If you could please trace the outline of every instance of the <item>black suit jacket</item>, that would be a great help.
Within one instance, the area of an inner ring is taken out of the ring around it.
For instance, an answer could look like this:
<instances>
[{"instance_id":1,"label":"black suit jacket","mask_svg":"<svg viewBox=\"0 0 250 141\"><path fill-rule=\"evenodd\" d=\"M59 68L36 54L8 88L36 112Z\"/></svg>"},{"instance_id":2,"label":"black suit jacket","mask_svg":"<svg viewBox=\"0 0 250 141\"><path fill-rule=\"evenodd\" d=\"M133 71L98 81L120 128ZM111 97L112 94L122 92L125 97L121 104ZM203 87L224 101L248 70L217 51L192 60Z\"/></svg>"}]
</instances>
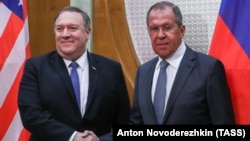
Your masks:
<instances>
[{"instance_id":1,"label":"black suit jacket","mask_svg":"<svg viewBox=\"0 0 250 141\"><path fill-rule=\"evenodd\" d=\"M174 81L170 94L165 113L163 124L234 124L234 117L230 93L226 78L223 64L218 60L204 54L196 52L187 47L186 51L181 62ZM132 108L132 112L129 124L157 124L157 123L152 104L151 93L152 81L155 67L159 57L157 57L138 67L134 93L134 100Z\"/></svg>"},{"instance_id":2,"label":"black suit jacket","mask_svg":"<svg viewBox=\"0 0 250 141\"><path fill-rule=\"evenodd\" d=\"M113 124L124 124L129 121L130 107L129 99L121 66L119 63L95 54L88 53L89 69L89 89L85 115L82 117L77 105L71 80L66 66L63 60L58 53L54 51L45 55L27 60L25 65L22 79L20 84L20 88L18 98L18 104L21 117L24 127L31 132L31 140L36 141L64 141L68 140L74 131L92 130L100 137L106 134L110 133Z\"/></svg>"}]
</instances>

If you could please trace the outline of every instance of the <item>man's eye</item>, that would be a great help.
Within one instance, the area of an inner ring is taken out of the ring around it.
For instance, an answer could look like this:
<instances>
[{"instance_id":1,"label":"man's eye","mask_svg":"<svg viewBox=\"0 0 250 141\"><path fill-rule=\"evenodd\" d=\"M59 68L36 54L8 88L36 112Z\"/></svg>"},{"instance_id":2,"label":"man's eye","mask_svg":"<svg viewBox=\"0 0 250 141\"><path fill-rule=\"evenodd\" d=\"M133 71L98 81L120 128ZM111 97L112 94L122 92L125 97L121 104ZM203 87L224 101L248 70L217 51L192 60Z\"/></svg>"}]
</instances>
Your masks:
<instances>
[{"instance_id":1,"label":"man's eye","mask_svg":"<svg viewBox=\"0 0 250 141\"><path fill-rule=\"evenodd\" d=\"M171 29L173 27L171 26L167 25L169 26L164 26L163 29L165 31L167 31Z\"/></svg>"},{"instance_id":2,"label":"man's eye","mask_svg":"<svg viewBox=\"0 0 250 141\"><path fill-rule=\"evenodd\" d=\"M60 31L58 32L63 31L63 28L59 27L58 27L57 26L56 31Z\"/></svg>"},{"instance_id":3,"label":"man's eye","mask_svg":"<svg viewBox=\"0 0 250 141\"><path fill-rule=\"evenodd\" d=\"M158 31L158 27L151 27L150 30L152 32L157 32Z\"/></svg>"},{"instance_id":4,"label":"man's eye","mask_svg":"<svg viewBox=\"0 0 250 141\"><path fill-rule=\"evenodd\" d=\"M75 27L70 27L69 29L73 31L77 30L79 28Z\"/></svg>"}]
</instances>

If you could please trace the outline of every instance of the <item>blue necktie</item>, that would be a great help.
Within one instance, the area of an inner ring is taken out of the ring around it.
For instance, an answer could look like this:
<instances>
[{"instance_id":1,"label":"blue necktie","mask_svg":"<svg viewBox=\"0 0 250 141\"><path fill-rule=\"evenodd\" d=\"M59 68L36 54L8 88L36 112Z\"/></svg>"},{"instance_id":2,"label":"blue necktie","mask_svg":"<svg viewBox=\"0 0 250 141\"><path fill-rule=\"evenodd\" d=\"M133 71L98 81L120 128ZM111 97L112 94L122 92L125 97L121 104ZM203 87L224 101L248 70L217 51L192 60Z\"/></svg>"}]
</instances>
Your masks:
<instances>
[{"instance_id":1,"label":"blue necktie","mask_svg":"<svg viewBox=\"0 0 250 141\"><path fill-rule=\"evenodd\" d=\"M158 124L162 124L164 113L165 102L166 92L166 82L167 80L166 69L168 65L168 63L164 60L160 62L160 70L156 86L154 98L153 105L154 109Z\"/></svg>"},{"instance_id":2,"label":"blue necktie","mask_svg":"<svg viewBox=\"0 0 250 141\"><path fill-rule=\"evenodd\" d=\"M71 73L70 77L71 75L71 79L74 90L75 95L79 109L81 109L80 106L80 90L79 79L77 70L78 64L76 62L72 62L70 65L72 68Z\"/></svg>"}]
</instances>

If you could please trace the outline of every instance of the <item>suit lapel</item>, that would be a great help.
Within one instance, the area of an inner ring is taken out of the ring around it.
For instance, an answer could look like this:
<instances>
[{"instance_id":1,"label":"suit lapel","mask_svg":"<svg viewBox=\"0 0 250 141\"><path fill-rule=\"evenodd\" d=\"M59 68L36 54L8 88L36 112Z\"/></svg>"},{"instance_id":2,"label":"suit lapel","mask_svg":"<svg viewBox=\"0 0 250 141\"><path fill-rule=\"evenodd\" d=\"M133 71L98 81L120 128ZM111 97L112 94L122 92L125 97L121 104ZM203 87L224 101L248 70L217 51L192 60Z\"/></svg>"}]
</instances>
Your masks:
<instances>
[{"instance_id":1,"label":"suit lapel","mask_svg":"<svg viewBox=\"0 0 250 141\"><path fill-rule=\"evenodd\" d=\"M180 92L185 84L187 79L191 72L194 67L195 64L193 60L195 60L194 52L189 48L187 47L184 55L180 64L180 66L177 72L176 77L173 84L169 97L165 113L164 119L165 121L168 117L171 111L174 104L180 93Z\"/></svg>"},{"instance_id":2,"label":"suit lapel","mask_svg":"<svg viewBox=\"0 0 250 141\"><path fill-rule=\"evenodd\" d=\"M64 92L68 94L69 94L73 103L75 103L76 109L78 109L77 102L74 96L74 92L73 87L71 83L71 81L67 67L64 62L62 58L63 57L60 57L58 53L56 53L51 57L50 61L51 59L51 65L55 70L59 76L62 81L62 82L65 86L67 90L67 92ZM76 110L79 111L76 113L80 115L78 116L81 117L81 113L80 110Z\"/></svg>"},{"instance_id":3,"label":"suit lapel","mask_svg":"<svg viewBox=\"0 0 250 141\"><path fill-rule=\"evenodd\" d=\"M50 61L51 59L51 63L57 73L61 79L68 91L73 99L75 99L74 96L74 91L72 86L70 77L66 66L63 60L59 55L60 54L56 53L51 57Z\"/></svg>"},{"instance_id":4,"label":"suit lapel","mask_svg":"<svg viewBox=\"0 0 250 141\"><path fill-rule=\"evenodd\" d=\"M85 114L86 113L92 100L93 100L95 88L96 88L98 78L100 69L102 68L98 67L98 63L97 65L98 61L96 60L95 60L94 56L88 52L89 69L89 85L88 98L86 106L86 110Z\"/></svg>"},{"instance_id":5,"label":"suit lapel","mask_svg":"<svg viewBox=\"0 0 250 141\"><path fill-rule=\"evenodd\" d=\"M156 57L156 58L152 60L152 62L147 66L149 67L145 69L147 70L145 73L143 77L145 77L146 78L144 82L145 82L145 88L143 93L142 91L142 94L146 94L141 97L143 98L144 96L145 100L141 100L146 102L143 105L147 107L146 109L147 109L149 113L148 115L150 116L149 119L155 119L153 120L156 125L157 123L157 122L153 107L151 91L152 89L152 83L155 67L158 60L158 57ZM150 103L152 104L149 104Z\"/></svg>"}]
</instances>

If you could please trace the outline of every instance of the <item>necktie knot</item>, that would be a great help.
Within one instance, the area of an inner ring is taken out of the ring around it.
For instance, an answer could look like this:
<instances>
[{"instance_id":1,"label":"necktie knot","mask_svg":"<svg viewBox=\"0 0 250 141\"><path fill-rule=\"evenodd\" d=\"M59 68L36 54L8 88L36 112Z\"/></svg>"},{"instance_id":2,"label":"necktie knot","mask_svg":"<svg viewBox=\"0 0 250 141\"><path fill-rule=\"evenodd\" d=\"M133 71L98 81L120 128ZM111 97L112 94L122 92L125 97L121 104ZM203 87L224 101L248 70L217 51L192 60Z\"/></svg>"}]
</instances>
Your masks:
<instances>
[{"instance_id":1,"label":"necktie knot","mask_svg":"<svg viewBox=\"0 0 250 141\"><path fill-rule=\"evenodd\" d=\"M162 70L163 68L165 70L169 64L168 63L167 61L163 60L160 62L160 66Z\"/></svg>"},{"instance_id":2,"label":"necktie knot","mask_svg":"<svg viewBox=\"0 0 250 141\"><path fill-rule=\"evenodd\" d=\"M78 63L77 62L73 62L69 65L73 68L71 69L77 69L78 65Z\"/></svg>"}]
</instances>

